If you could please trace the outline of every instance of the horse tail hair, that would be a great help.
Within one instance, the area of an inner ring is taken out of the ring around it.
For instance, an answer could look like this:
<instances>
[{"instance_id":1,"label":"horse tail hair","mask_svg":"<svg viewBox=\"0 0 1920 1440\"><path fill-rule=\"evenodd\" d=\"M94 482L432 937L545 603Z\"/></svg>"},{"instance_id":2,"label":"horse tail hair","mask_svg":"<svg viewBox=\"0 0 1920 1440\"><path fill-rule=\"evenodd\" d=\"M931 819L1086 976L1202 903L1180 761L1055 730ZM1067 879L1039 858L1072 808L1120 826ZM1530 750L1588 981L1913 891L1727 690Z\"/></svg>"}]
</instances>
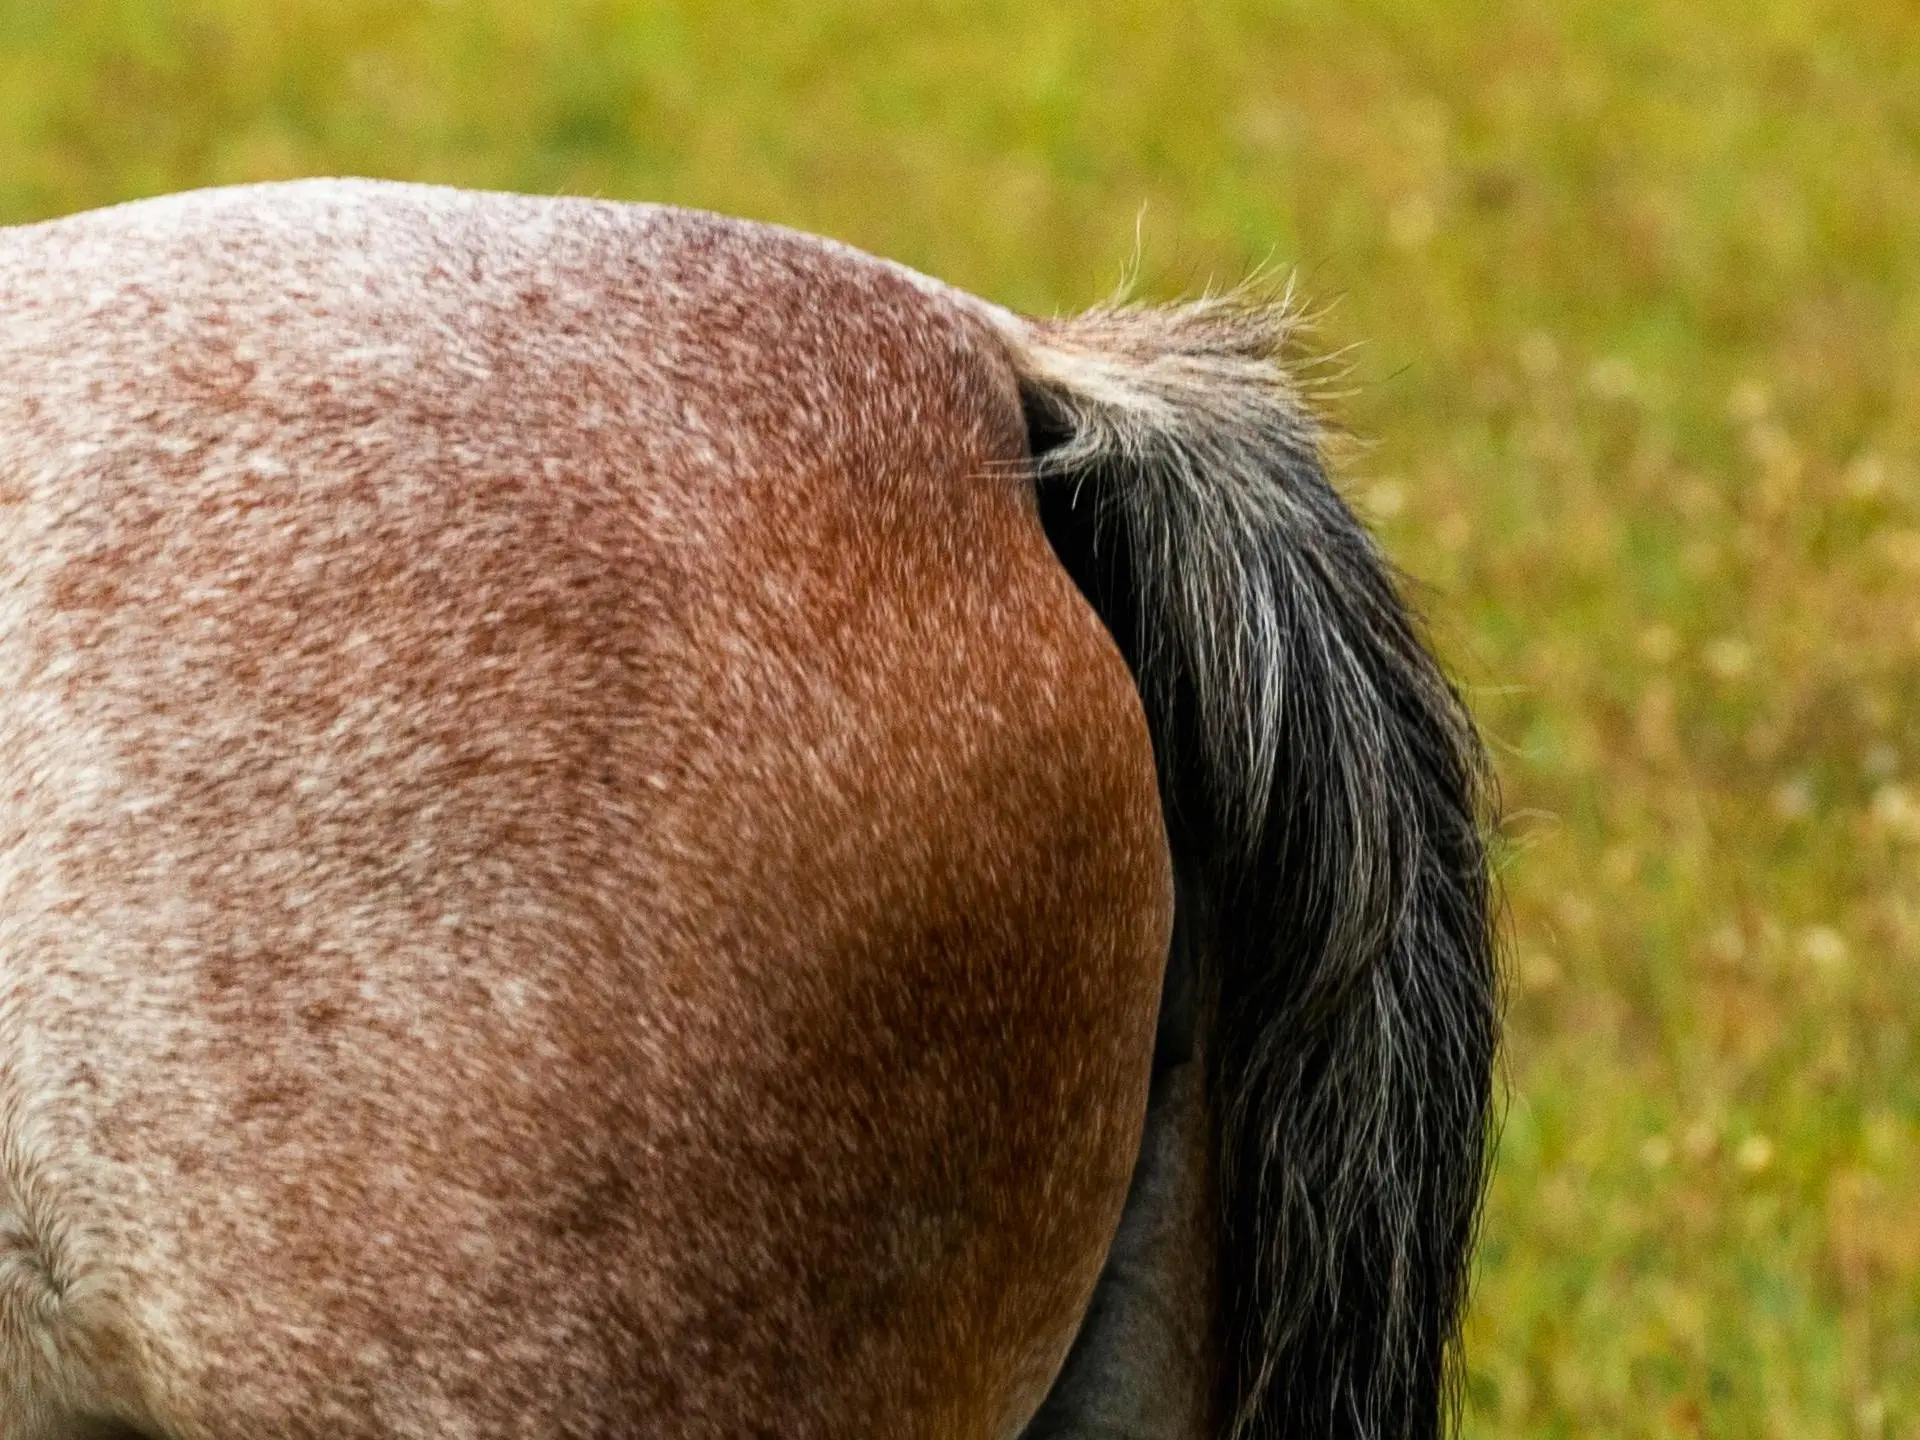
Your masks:
<instances>
[{"instance_id":1,"label":"horse tail hair","mask_svg":"<svg viewBox=\"0 0 1920 1440\"><path fill-rule=\"evenodd\" d=\"M1176 875L1176 926L1197 963L1218 1217L1217 1412L1227 1437L1431 1437L1448 1431L1457 1412L1456 1346L1488 1156L1499 994L1486 832L1493 804L1484 753L1461 698L1430 654L1387 561L1327 478L1320 430L1287 366L1296 323L1289 305L1236 295L1169 307L1112 307L1053 322L1000 318L1021 389L1043 526L1126 655L1148 711Z\"/></svg>"}]
</instances>

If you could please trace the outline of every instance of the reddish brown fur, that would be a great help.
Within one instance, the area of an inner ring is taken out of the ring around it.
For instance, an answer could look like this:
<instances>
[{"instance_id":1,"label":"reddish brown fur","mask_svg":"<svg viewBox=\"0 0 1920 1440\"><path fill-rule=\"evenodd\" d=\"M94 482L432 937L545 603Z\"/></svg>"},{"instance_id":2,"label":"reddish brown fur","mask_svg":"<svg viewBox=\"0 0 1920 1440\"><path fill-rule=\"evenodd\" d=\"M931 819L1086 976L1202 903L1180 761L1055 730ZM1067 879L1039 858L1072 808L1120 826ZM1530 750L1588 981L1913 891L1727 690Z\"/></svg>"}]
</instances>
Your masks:
<instances>
[{"instance_id":1,"label":"reddish brown fur","mask_svg":"<svg viewBox=\"0 0 1920 1440\"><path fill-rule=\"evenodd\" d=\"M1135 1158L1172 897L1149 744L1135 689L1107 635L1050 554L1019 469L1026 442L1006 363L968 312L885 267L796 236L677 212L341 184L198 196L0 236L0 1141L0 1435L54 1436L88 1413L179 1436L1004 1436L1038 1404L1091 1288Z\"/></svg>"}]
</instances>

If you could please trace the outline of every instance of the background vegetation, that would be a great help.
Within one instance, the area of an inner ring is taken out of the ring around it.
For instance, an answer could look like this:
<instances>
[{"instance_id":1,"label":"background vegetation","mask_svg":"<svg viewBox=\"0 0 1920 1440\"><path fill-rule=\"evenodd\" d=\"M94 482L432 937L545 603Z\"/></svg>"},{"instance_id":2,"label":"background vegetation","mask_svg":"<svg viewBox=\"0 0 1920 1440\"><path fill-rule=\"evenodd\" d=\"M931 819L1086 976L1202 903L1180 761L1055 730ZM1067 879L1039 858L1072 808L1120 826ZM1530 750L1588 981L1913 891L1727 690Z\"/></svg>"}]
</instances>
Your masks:
<instances>
[{"instance_id":1,"label":"background vegetation","mask_svg":"<svg viewBox=\"0 0 1920 1440\"><path fill-rule=\"evenodd\" d=\"M1513 958L1509 1105L1470 1326L1470 1435L1920 1436L1920 203L1920 14L1908 0L1363 0L1335 5L1273 0L652 5L638 1L0 0L0 222L196 185L332 171L680 201L831 232L1019 306L1048 312L1106 296L1140 240L1142 290L1170 295L1276 261L1324 302L1323 344L1352 349L1350 489L1415 576L1497 748L1505 787Z\"/></svg>"}]
</instances>

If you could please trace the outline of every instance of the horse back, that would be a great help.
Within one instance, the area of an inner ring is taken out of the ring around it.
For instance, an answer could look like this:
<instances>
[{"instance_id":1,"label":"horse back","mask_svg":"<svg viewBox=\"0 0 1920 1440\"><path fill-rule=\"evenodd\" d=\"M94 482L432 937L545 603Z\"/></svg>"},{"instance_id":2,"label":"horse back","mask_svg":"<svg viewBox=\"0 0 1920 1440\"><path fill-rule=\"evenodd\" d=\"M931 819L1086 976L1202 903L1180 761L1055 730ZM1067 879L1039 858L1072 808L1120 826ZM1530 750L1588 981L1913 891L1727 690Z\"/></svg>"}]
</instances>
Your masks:
<instances>
[{"instance_id":1,"label":"horse back","mask_svg":"<svg viewBox=\"0 0 1920 1440\"><path fill-rule=\"evenodd\" d=\"M0 235L0 1336L0 1432L53 1435L90 1418L177 1434L1006 1434L1036 1405L1070 1339L1113 1230L1137 1147L1172 898L1149 740L1125 664L1046 546L1024 470L1026 439L1011 371L966 305L881 264L788 233L676 211L360 185L304 185L183 197Z\"/></svg>"}]
</instances>

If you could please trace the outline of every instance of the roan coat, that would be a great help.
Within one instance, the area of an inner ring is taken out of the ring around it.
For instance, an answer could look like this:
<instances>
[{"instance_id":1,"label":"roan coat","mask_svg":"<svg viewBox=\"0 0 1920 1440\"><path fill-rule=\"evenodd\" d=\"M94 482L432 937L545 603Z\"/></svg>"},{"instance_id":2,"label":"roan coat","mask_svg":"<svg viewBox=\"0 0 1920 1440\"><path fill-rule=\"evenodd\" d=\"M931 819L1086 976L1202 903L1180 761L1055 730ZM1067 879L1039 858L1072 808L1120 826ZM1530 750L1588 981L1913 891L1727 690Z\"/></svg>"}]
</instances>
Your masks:
<instances>
[{"instance_id":1,"label":"roan coat","mask_svg":"<svg viewBox=\"0 0 1920 1440\"><path fill-rule=\"evenodd\" d=\"M327 181L185 195L0 233L0 1437L875 1437L1425 1435L1436 1432L1481 1172L1494 1022L1477 748L1367 540L1323 479L1310 422L1276 361L1285 315L1238 300L1033 323L827 241L681 210Z\"/></svg>"}]
</instances>

